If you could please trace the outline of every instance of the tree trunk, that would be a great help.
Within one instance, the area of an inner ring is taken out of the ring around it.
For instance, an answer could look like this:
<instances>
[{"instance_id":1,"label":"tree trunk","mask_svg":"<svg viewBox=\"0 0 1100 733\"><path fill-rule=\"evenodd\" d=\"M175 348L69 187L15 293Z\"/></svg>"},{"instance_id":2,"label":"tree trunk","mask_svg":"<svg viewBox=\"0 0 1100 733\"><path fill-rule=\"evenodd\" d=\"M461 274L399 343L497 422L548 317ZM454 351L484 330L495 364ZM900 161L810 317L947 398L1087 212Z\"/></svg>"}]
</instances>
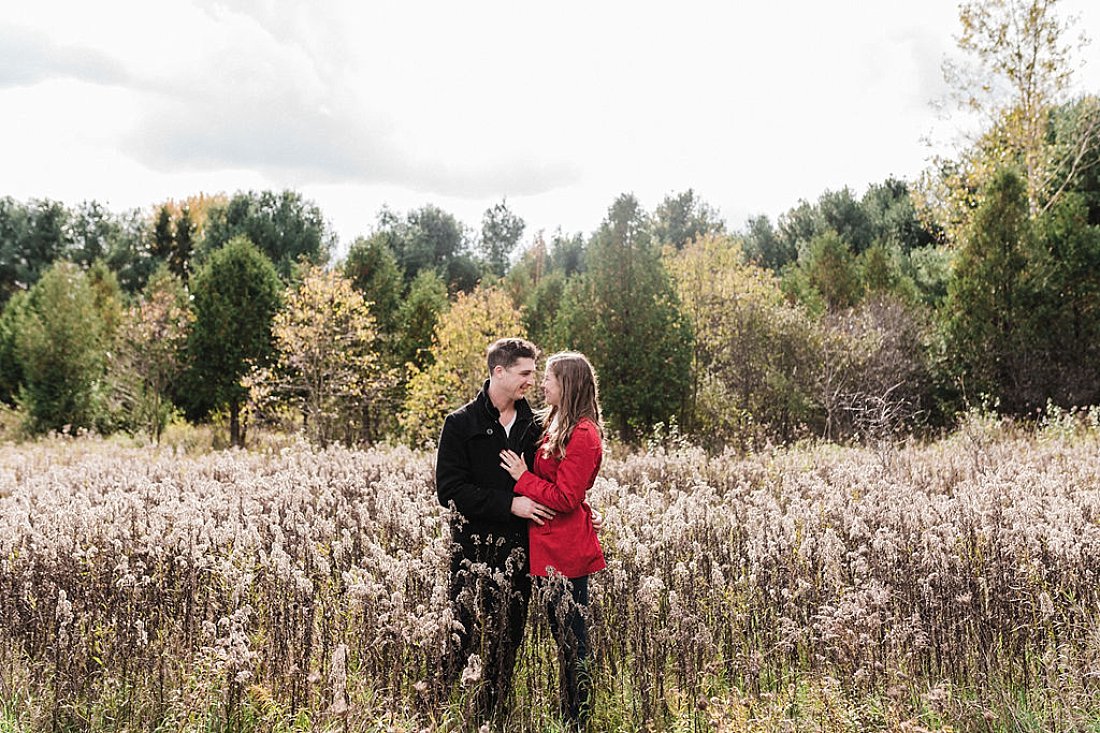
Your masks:
<instances>
[{"instance_id":1,"label":"tree trunk","mask_svg":"<svg viewBox=\"0 0 1100 733\"><path fill-rule=\"evenodd\" d=\"M230 411L230 443L232 447L243 447L243 438L240 429L240 406L238 401L232 400L229 405Z\"/></svg>"}]
</instances>

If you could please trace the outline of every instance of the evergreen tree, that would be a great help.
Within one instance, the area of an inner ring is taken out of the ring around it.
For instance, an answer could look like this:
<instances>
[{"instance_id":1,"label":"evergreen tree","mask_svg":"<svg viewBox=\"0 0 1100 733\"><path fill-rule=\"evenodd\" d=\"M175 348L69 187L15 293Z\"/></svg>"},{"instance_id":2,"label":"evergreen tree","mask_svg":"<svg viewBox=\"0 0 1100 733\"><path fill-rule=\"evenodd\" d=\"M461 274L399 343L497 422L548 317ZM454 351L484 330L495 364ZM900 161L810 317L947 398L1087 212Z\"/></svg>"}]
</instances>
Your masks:
<instances>
[{"instance_id":1,"label":"evergreen tree","mask_svg":"<svg viewBox=\"0 0 1100 733\"><path fill-rule=\"evenodd\" d=\"M68 256L72 247L70 227L72 215L62 203L48 200L32 201L25 205L8 198L0 200L0 297L6 300L14 291L27 289L36 283L43 272L55 262Z\"/></svg>"},{"instance_id":2,"label":"evergreen tree","mask_svg":"<svg viewBox=\"0 0 1100 733\"><path fill-rule=\"evenodd\" d=\"M152 255L162 262L168 262L174 248L174 230L171 211L168 205L164 204L157 208L152 225L150 248Z\"/></svg>"},{"instance_id":3,"label":"evergreen tree","mask_svg":"<svg viewBox=\"0 0 1100 733\"><path fill-rule=\"evenodd\" d=\"M23 381L18 400L26 411L29 430L36 433L63 429L96 428L102 415L106 340L95 292L88 278L75 264L59 262L49 268L30 291L16 329L15 352L22 370Z\"/></svg>"},{"instance_id":4,"label":"evergreen tree","mask_svg":"<svg viewBox=\"0 0 1100 733\"><path fill-rule=\"evenodd\" d=\"M649 219L632 195L621 195L609 209L608 215L587 248L587 272L567 287L558 320L559 338L587 354L600 374L601 390L610 423L624 440L636 440L656 425L678 418L684 404L690 379L691 329L680 313L677 295L662 264L657 244L652 238Z\"/></svg>"},{"instance_id":5,"label":"evergreen tree","mask_svg":"<svg viewBox=\"0 0 1100 733\"><path fill-rule=\"evenodd\" d=\"M187 346L190 369L187 381L192 410L202 416L217 408L225 408L229 411L231 444L235 446L244 445L239 413L247 397L247 391L240 380L253 365L265 367L273 357L271 324L281 299L282 284L271 261L244 237L234 237L223 247L214 252L192 277L191 287L195 320Z\"/></svg>"},{"instance_id":6,"label":"evergreen tree","mask_svg":"<svg viewBox=\"0 0 1100 733\"><path fill-rule=\"evenodd\" d=\"M1005 169L993 179L964 233L949 288L945 312L949 353L952 357L963 394L975 399L983 395L999 398L1003 406L1013 412L1027 408L1017 400L1018 357L1023 355L1023 315L1028 304L1023 279L1030 236L1026 186L1019 175Z\"/></svg>"},{"instance_id":7,"label":"evergreen tree","mask_svg":"<svg viewBox=\"0 0 1100 733\"><path fill-rule=\"evenodd\" d=\"M746 230L744 236L744 252L747 260L756 265L767 268L778 274L788 264L796 260L798 255L797 245L786 238L782 237L775 230L767 216L761 215L749 219L746 224Z\"/></svg>"},{"instance_id":8,"label":"evergreen tree","mask_svg":"<svg viewBox=\"0 0 1100 733\"><path fill-rule=\"evenodd\" d=\"M1066 195L1034 221L1035 245L1027 272L1027 286L1031 302L1025 313L1028 352L1035 356L1026 363L1029 374L1020 382L1026 404L1044 405L1048 400L1066 408L1097 403L1100 399L1100 374L1096 367L1100 360L1100 226L1089 225L1086 198L1076 193Z\"/></svg>"},{"instance_id":9,"label":"evergreen tree","mask_svg":"<svg viewBox=\"0 0 1100 733\"><path fill-rule=\"evenodd\" d=\"M396 348L396 353L400 364L411 364L420 369L425 368L432 360L432 335L440 317L448 308L447 288L442 279L432 270L426 270L419 273L410 286L408 294L401 306L398 315L400 332Z\"/></svg>"},{"instance_id":10,"label":"evergreen tree","mask_svg":"<svg viewBox=\"0 0 1100 733\"><path fill-rule=\"evenodd\" d=\"M653 233L660 245L670 245L678 250L703 235L723 232L726 226L716 211L696 196L692 188L679 194L666 196L654 212Z\"/></svg>"},{"instance_id":11,"label":"evergreen tree","mask_svg":"<svg viewBox=\"0 0 1100 733\"><path fill-rule=\"evenodd\" d=\"M18 358L16 340L27 306L27 291L17 291L6 303L0 316L0 401L13 406L24 380L22 364Z\"/></svg>"},{"instance_id":12,"label":"evergreen tree","mask_svg":"<svg viewBox=\"0 0 1100 733\"><path fill-rule=\"evenodd\" d=\"M244 236L271 261L282 278L289 279L295 265L301 258L313 264L325 264L335 243L335 236L329 228L320 209L297 192L286 190L280 193L270 191L237 193L227 202L215 202L208 213L200 252L202 260L237 236Z\"/></svg>"},{"instance_id":13,"label":"evergreen tree","mask_svg":"<svg viewBox=\"0 0 1100 733\"><path fill-rule=\"evenodd\" d=\"M167 262L169 271L186 284L189 280L191 259L194 248L197 226L193 218L190 206L186 203L181 206L179 215L176 221L173 242L173 247Z\"/></svg>"},{"instance_id":14,"label":"evergreen tree","mask_svg":"<svg viewBox=\"0 0 1100 733\"><path fill-rule=\"evenodd\" d=\"M357 238L350 248L343 266L343 273L351 282L353 287L363 295L380 330L385 334L394 334L398 328L403 286L403 279L395 257L384 236L376 234L368 238Z\"/></svg>"}]
</instances>

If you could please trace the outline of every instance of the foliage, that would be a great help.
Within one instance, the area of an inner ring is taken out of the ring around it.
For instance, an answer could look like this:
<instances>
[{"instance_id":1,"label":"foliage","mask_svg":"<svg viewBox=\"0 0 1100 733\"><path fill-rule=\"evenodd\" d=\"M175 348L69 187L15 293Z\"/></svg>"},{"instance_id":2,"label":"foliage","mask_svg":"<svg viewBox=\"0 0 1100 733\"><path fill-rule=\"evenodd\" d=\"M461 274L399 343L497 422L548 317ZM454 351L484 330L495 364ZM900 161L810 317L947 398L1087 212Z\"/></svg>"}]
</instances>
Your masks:
<instances>
[{"instance_id":1,"label":"foliage","mask_svg":"<svg viewBox=\"0 0 1100 733\"><path fill-rule=\"evenodd\" d=\"M662 263L659 249L652 238L649 219L633 195L621 195L609 209L608 215L586 249L587 272L566 287L556 325L560 340L587 354L598 372L609 425L626 441L635 440L659 424L678 417L684 407L690 381L691 339L690 325L681 314L677 294Z\"/></svg>"},{"instance_id":2,"label":"foliage","mask_svg":"<svg viewBox=\"0 0 1100 733\"><path fill-rule=\"evenodd\" d=\"M670 245L679 250L689 243L704 235L724 233L725 226L717 211L697 197L693 189L689 189L678 194L669 194L654 211L653 234L660 245Z\"/></svg>"},{"instance_id":3,"label":"foliage","mask_svg":"<svg viewBox=\"0 0 1100 733\"><path fill-rule=\"evenodd\" d=\"M149 249L149 223L147 215L138 210L131 210L122 214L119 219L116 234L110 240L103 261L110 270L115 273L124 292L131 294L140 292L161 264Z\"/></svg>"},{"instance_id":4,"label":"foliage","mask_svg":"<svg viewBox=\"0 0 1100 733\"><path fill-rule=\"evenodd\" d=\"M693 329L692 391L684 426L693 440L711 450L721 450L725 446L747 448L771 439L788 440L798 437L812 415L814 323L804 308L786 303L776 277L769 271L746 262L738 242L725 236L707 235L665 259L686 315Z\"/></svg>"},{"instance_id":5,"label":"foliage","mask_svg":"<svg viewBox=\"0 0 1100 733\"><path fill-rule=\"evenodd\" d=\"M945 308L947 336L950 352L956 361L956 374L964 394L975 400L979 395L987 394L1000 399L1006 408L1016 411L1027 408L1013 399L1013 387L1021 375L1019 362L1027 357L1027 341L1024 325L1028 303L1023 280L1031 234L1028 222L1026 191L1022 178L1010 171L1003 171L992 183L966 231L959 250Z\"/></svg>"},{"instance_id":6,"label":"foliage","mask_svg":"<svg viewBox=\"0 0 1100 733\"><path fill-rule=\"evenodd\" d=\"M946 77L961 104L986 116L998 134L988 140L987 152L996 158L996 165L1015 164L1022 168L1030 216L1036 215L1050 200L1051 172L1046 148L1048 118L1052 109L1069 89L1077 53L1085 45L1086 39L1070 40L1071 20L1058 16L1058 0L969 0L959 6L959 18L962 30L957 45L976 65L977 69L968 69L957 62L945 64Z\"/></svg>"},{"instance_id":7,"label":"foliage","mask_svg":"<svg viewBox=\"0 0 1100 733\"><path fill-rule=\"evenodd\" d=\"M548 353L568 348L568 343L555 340L557 335L554 329L554 322L561 307L568 281L561 271L552 271L535 284L522 308L524 326L530 338Z\"/></svg>"},{"instance_id":8,"label":"foliage","mask_svg":"<svg viewBox=\"0 0 1100 733\"><path fill-rule=\"evenodd\" d=\"M505 292L499 288L482 286L470 294L460 294L448 311L441 316L436 326L432 343L432 362L423 369L411 364L404 410L400 420L406 438L414 445L429 444L437 437L445 416L473 397L488 377L486 361L486 346L504 336L524 337L520 315Z\"/></svg>"},{"instance_id":9,"label":"foliage","mask_svg":"<svg viewBox=\"0 0 1100 733\"><path fill-rule=\"evenodd\" d=\"M20 324L25 315L28 294L24 291L18 291L6 303L0 316L0 401L8 405L14 405L15 399L24 380L22 365L17 353L16 339L20 329Z\"/></svg>"},{"instance_id":10,"label":"foliage","mask_svg":"<svg viewBox=\"0 0 1100 733\"><path fill-rule=\"evenodd\" d=\"M397 314L400 332L396 347L397 360L399 365L410 364L421 370L432 362L432 337L440 318L449 308L446 285L440 276L432 270L427 270L418 274L411 284L407 296L401 304Z\"/></svg>"},{"instance_id":11,"label":"foliage","mask_svg":"<svg viewBox=\"0 0 1100 733\"><path fill-rule=\"evenodd\" d=\"M290 406L301 412L306 436L323 446L335 441L350 443L377 437L377 401L390 380L378 351L378 331L368 304L346 277L314 267L307 271L298 287L287 294L282 308L275 314L272 325L276 357L272 367L259 369L248 378L253 402L266 409Z\"/></svg>"},{"instance_id":12,"label":"foliage","mask_svg":"<svg viewBox=\"0 0 1100 733\"><path fill-rule=\"evenodd\" d=\"M567 348L569 344L561 342L554 327L555 320L559 311L567 281L567 276L564 270L558 267L548 251L547 244L540 231L530 247L524 251L519 260L509 271L503 282L503 286L509 293L516 308L522 310L524 326L529 337L547 353Z\"/></svg>"},{"instance_id":13,"label":"foliage","mask_svg":"<svg viewBox=\"0 0 1100 733\"><path fill-rule=\"evenodd\" d=\"M108 344L112 341L122 320L123 310L123 294L117 276L100 260L86 270L86 275L93 294L93 300L103 325L103 335Z\"/></svg>"},{"instance_id":14,"label":"foliage","mask_svg":"<svg viewBox=\"0 0 1100 733\"><path fill-rule=\"evenodd\" d=\"M200 263L236 237L245 237L271 261L282 278L289 279L295 263L302 259L312 264L322 264L326 262L335 243L335 236L330 230L319 208L296 191L286 190L278 194L272 191L253 192L238 192L227 201L214 203L209 209L199 252Z\"/></svg>"},{"instance_id":15,"label":"foliage","mask_svg":"<svg viewBox=\"0 0 1100 733\"><path fill-rule=\"evenodd\" d=\"M112 379L123 410L128 413L132 424L145 430L158 444L174 409L170 397L171 387L183 371L184 352L191 327L195 317L190 308L187 292L179 278L165 267L155 274L137 300L126 312L117 336L112 356Z\"/></svg>"},{"instance_id":16,"label":"foliage","mask_svg":"<svg viewBox=\"0 0 1100 733\"><path fill-rule=\"evenodd\" d=\"M897 247L904 255L918 249L934 245L942 239L944 233L934 224L926 224L922 219L907 183L891 177L880 183L870 184L860 203L870 229L870 246Z\"/></svg>"},{"instance_id":17,"label":"foliage","mask_svg":"<svg viewBox=\"0 0 1100 733\"><path fill-rule=\"evenodd\" d=\"M150 250L154 257L166 265L169 271L185 284L190 274L190 263L198 236L199 228L188 202L178 205L172 200L156 208L151 235Z\"/></svg>"},{"instance_id":18,"label":"foliage","mask_svg":"<svg viewBox=\"0 0 1100 733\"><path fill-rule=\"evenodd\" d=\"M468 237L464 226L457 221L454 216L431 204L406 213L404 218L385 208L379 213L377 229L374 236L381 237L394 253L398 264L404 272L405 282L410 285L420 273L426 270L433 270L443 279L451 293L472 290L480 278L480 270L470 257Z\"/></svg>"},{"instance_id":19,"label":"foliage","mask_svg":"<svg viewBox=\"0 0 1100 733\"><path fill-rule=\"evenodd\" d=\"M72 261L86 268L98 261L105 259L117 240L124 235L122 221L111 213L101 203L94 201L86 201L79 205L76 210L70 212L70 222L68 228L68 236L72 243Z\"/></svg>"},{"instance_id":20,"label":"foliage","mask_svg":"<svg viewBox=\"0 0 1100 733\"><path fill-rule=\"evenodd\" d=\"M559 228L551 239L549 256L551 269L561 271L566 277L585 272L587 268L586 255L586 245L584 236L579 233L569 236L562 233Z\"/></svg>"},{"instance_id":21,"label":"foliage","mask_svg":"<svg viewBox=\"0 0 1100 733\"><path fill-rule=\"evenodd\" d=\"M937 307L946 299L948 286L952 271L953 249L946 245L935 245L913 250L903 268L906 275L912 282L921 300L925 305Z\"/></svg>"},{"instance_id":22,"label":"foliage","mask_svg":"<svg viewBox=\"0 0 1100 733\"><path fill-rule=\"evenodd\" d=\"M165 204L157 208L154 216L151 234L150 249L153 255L165 262L168 258L174 246L174 233L170 210Z\"/></svg>"},{"instance_id":23,"label":"foliage","mask_svg":"<svg viewBox=\"0 0 1100 733\"><path fill-rule=\"evenodd\" d=\"M1100 227L1100 97L1089 95L1060 106L1053 111L1051 117L1051 177L1052 202L1045 207L1049 211L1056 206L1060 197L1073 192L1082 198L1087 209L1088 224Z\"/></svg>"},{"instance_id":24,"label":"foliage","mask_svg":"<svg viewBox=\"0 0 1100 733\"><path fill-rule=\"evenodd\" d=\"M71 430L96 428L103 416L106 335L105 327L92 285L86 275L73 263L59 262L51 266L31 289L16 324L15 354L21 368L23 380L17 400L25 410L30 432L39 433L67 428Z\"/></svg>"},{"instance_id":25,"label":"foliage","mask_svg":"<svg viewBox=\"0 0 1100 733\"><path fill-rule=\"evenodd\" d=\"M282 285L272 263L245 237L236 237L210 255L192 278L191 285L195 321L187 343L189 369L185 381L192 411L203 417L217 407L229 410L232 445L242 445L243 437L240 427L240 409L248 395L240 380L252 366L265 367L273 357L271 323L281 299Z\"/></svg>"},{"instance_id":26,"label":"foliage","mask_svg":"<svg viewBox=\"0 0 1100 733\"><path fill-rule=\"evenodd\" d=\"M825 191L814 204L803 201L779 217L778 228L773 228L766 216L749 218L744 236L746 255L751 262L788 275L788 290L807 302L822 304L820 296L831 290L853 294L850 269L845 267L841 272L843 283L806 283L806 270L815 265L806 261L813 256L821 256L822 243L832 239L825 248L837 257L862 259L874 248L898 254L893 258L901 272L909 269L908 260L914 253L937 243L944 236L937 225L924 221L906 183L889 177L884 182L870 185L862 198L857 199L851 190ZM791 276L789 265L796 263L804 271L799 275ZM849 306L857 301L846 298ZM817 294L808 291L811 286ZM843 244L844 254L838 244Z\"/></svg>"},{"instance_id":27,"label":"foliage","mask_svg":"<svg viewBox=\"0 0 1100 733\"><path fill-rule=\"evenodd\" d=\"M199 229L190 206L185 203L182 207L176 221L172 248L167 259L168 270L186 284L190 275L190 265L196 242Z\"/></svg>"},{"instance_id":28,"label":"foliage","mask_svg":"<svg viewBox=\"0 0 1100 733\"><path fill-rule=\"evenodd\" d=\"M47 200L33 200L24 206L10 197L4 197L0 202L0 299L7 300L15 291L30 288L53 262L70 254L71 242L67 232L70 215L66 207L59 202Z\"/></svg>"},{"instance_id":29,"label":"foliage","mask_svg":"<svg viewBox=\"0 0 1100 733\"><path fill-rule=\"evenodd\" d=\"M361 293L382 333L393 334L398 330L399 311L402 301L403 279L395 256L383 236L375 235L368 238L359 237L353 242L343 265L343 273L351 282L353 287Z\"/></svg>"},{"instance_id":30,"label":"foliage","mask_svg":"<svg viewBox=\"0 0 1100 733\"><path fill-rule=\"evenodd\" d=\"M489 271L499 277L505 275L509 262L509 256L519 242L525 228L525 222L508 208L506 199L484 211L482 222L481 235L478 243L480 252L488 264Z\"/></svg>"},{"instance_id":31,"label":"foliage","mask_svg":"<svg viewBox=\"0 0 1100 733\"><path fill-rule=\"evenodd\" d=\"M1025 284L1028 304L1024 311L1023 331L1026 335L1026 348L1033 358L1027 362L1027 372L1014 388L1030 407L1050 402L1066 407L1095 404L1100 400L1100 377L1093 366L1100 355L1100 225L1089 225L1085 197L1071 192L1032 223L1034 247L1030 252Z\"/></svg>"},{"instance_id":32,"label":"foliage","mask_svg":"<svg viewBox=\"0 0 1100 733\"><path fill-rule=\"evenodd\" d=\"M777 273L781 271L783 267L797 259L798 252L796 243L778 234L766 215L752 217L747 221L743 248L748 261L759 266L767 268Z\"/></svg>"},{"instance_id":33,"label":"foliage","mask_svg":"<svg viewBox=\"0 0 1100 733\"><path fill-rule=\"evenodd\" d=\"M835 311L851 307L863 297L863 285L855 257L846 242L834 231L830 230L816 236L808 242L805 253L800 256L798 262L785 273L785 288L790 294L816 311L823 309Z\"/></svg>"}]
</instances>

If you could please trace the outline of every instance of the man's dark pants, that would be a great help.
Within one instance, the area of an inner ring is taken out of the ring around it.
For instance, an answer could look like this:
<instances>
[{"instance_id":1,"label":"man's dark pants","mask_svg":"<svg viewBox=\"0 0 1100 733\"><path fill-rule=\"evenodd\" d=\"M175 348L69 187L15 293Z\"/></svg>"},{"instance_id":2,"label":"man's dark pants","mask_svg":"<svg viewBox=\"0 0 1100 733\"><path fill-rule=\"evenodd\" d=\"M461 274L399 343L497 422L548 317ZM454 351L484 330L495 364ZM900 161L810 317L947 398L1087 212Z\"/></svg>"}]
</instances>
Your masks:
<instances>
[{"instance_id":1,"label":"man's dark pants","mask_svg":"<svg viewBox=\"0 0 1100 733\"><path fill-rule=\"evenodd\" d=\"M505 702L511 688L513 675L527 620L531 589L524 548L481 547L477 553L481 562L471 562L470 558L457 554L452 558L450 596L456 619L462 626L456 643L452 640L443 663L443 672L448 690L457 682L471 689L470 705L473 718L480 722L501 721L505 712ZM463 679L473 654L480 656L482 673L479 680Z\"/></svg>"}]
</instances>

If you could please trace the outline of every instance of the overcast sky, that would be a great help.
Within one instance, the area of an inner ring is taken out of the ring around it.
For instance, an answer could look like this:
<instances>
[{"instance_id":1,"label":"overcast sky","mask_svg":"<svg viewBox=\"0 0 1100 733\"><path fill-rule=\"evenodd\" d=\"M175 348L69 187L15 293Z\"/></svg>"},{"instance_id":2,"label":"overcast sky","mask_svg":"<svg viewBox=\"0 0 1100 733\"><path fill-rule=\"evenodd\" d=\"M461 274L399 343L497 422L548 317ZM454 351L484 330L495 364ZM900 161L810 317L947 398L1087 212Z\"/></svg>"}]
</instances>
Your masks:
<instances>
[{"instance_id":1,"label":"overcast sky","mask_svg":"<svg viewBox=\"0 0 1100 733\"><path fill-rule=\"evenodd\" d=\"M117 211L195 194L294 187L319 205L344 243L370 231L383 204L401 212L432 202L477 228L484 210L503 197L528 224L525 242L539 229L591 232L620 192L633 192L650 211L669 193L692 188L738 229L750 214L776 216L798 202L847 185L857 193L888 176L916 178L931 152L921 137L948 138L952 123L939 121L929 102L944 96L940 63L953 50L958 24L954 1L769 0L765 2L415 2L138 1L58 2L6 3L0 26L0 196L58 199L72 205L95 198ZM1063 7L1092 39L1100 39L1100 10L1085 0L1064 0ZM1100 92L1100 40L1088 47L1076 81L1081 91Z\"/></svg>"}]
</instances>

